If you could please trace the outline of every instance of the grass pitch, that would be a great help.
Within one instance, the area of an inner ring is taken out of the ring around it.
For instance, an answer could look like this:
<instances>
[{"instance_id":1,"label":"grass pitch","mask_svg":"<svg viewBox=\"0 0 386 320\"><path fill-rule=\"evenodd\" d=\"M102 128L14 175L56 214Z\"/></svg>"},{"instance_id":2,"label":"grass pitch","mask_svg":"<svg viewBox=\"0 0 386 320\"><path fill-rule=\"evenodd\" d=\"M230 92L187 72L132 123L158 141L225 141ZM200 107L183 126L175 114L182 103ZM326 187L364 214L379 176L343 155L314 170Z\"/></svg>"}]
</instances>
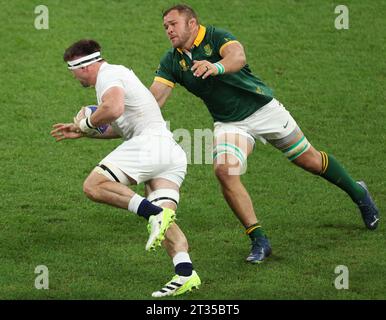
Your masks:
<instances>
[{"instance_id":1,"label":"grass pitch","mask_svg":"<svg viewBox=\"0 0 386 320\"><path fill-rule=\"evenodd\" d=\"M0 299L151 299L150 293L159 288L173 276L173 265L163 250L148 254L144 249L147 238L145 222L133 214L90 202L82 193L83 180L98 161L119 144L120 140L110 141L79 140L55 143L49 134L53 122L70 121L81 105L96 103L94 89L84 90L71 76L62 60L63 49L80 38L94 38L102 44L104 56L109 62L130 66L148 87L160 58L169 45L162 26L161 11L174 3L167 1L45 1L49 11L49 30L38 30L34 27L36 3L19 0L2 5L0 36L2 43L0 101L1 106L0 175ZM385 228L382 220L377 232L365 230L357 209L345 194L325 181L302 171L286 161L278 151L258 143L248 162L248 172L243 179L273 246L273 256L261 266L247 265L244 260L249 251L249 241L222 197L210 165L190 164L178 211L179 223L189 240L193 262L203 282L201 289L179 299L386 299L386 281ZM366 181L382 214L386 211L386 175L385 88L386 78L384 1L346 1L349 11L349 30L337 30L334 26L336 1L273 1L206 1L188 1L197 11L204 25L211 24L230 30L244 45L249 65L275 92L276 97L289 109L313 145L336 156L355 178ZM212 128L211 118L203 103L179 86L163 110L164 117L171 122L171 129ZM334 271L339 264L349 268L349 290L337 290L333 285L337 275ZM37 265L46 265L49 270L49 290L37 290L34 285Z\"/></svg>"}]
</instances>

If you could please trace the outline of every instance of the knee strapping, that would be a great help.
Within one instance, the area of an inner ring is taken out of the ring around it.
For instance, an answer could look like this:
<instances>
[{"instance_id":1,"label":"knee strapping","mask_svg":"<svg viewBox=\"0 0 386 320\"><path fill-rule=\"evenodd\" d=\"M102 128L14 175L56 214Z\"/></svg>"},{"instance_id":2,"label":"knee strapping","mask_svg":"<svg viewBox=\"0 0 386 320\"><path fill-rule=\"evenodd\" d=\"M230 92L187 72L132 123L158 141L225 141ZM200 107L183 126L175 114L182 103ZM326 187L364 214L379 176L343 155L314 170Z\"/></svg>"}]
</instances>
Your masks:
<instances>
[{"instance_id":1,"label":"knee strapping","mask_svg":"<svg viewBox=\"0 0 386 320\"><path fill-rule=\"evenodd\" d=\"M179 201L179 192L173 189L159 189L152 192L148 195L147 200L154 204L155 205L161 206L162 203L167 202L172 202L176 204L176 206L178 205Z\"/></svg>"}]
</instances>

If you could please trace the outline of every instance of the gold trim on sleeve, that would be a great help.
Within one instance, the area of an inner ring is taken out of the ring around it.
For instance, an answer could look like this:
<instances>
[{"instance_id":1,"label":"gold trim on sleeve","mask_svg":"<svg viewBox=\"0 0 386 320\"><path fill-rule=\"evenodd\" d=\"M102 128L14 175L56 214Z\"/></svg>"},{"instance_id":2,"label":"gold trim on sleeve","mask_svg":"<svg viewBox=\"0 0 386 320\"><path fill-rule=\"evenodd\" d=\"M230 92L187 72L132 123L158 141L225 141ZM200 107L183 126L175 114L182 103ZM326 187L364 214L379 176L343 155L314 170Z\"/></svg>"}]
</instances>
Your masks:
<instances>
[{"instance_id":1,"label":"gold trim on sleeve","mask_svg":"<svg viewBox=\"0 0 386 320\"><path fill-rule=\"evenodd\" d=\"M236 40L233 40L229 41L222 45L219 51L221 57L222 56L223 58L222 51L224 48L233 43L238 43L240 42Z\"/></svg>"},{"instance_id":2,"label":"gold trim on sleeve","mask_svg":"<svg viewBox=\"0 0 386 320\"><path fill-rule=\"evenodd\" d=\"M168 80L161 77L156 77L155 76L154 81L160 82L172 88L176 87L175 86L175 83L172 82Z\"/></svg>"}]
</instances>

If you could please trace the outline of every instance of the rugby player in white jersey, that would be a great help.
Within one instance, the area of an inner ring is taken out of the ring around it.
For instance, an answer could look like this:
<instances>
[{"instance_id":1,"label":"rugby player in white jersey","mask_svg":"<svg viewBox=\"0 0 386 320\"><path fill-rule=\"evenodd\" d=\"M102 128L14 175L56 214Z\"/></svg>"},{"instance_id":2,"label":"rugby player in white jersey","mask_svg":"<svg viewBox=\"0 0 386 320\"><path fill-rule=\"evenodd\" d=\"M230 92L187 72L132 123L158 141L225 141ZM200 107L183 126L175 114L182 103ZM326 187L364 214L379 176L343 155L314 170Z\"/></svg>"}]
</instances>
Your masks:
<instances>
[{"instance_id":1,"label":"rugby player in white jersey","mask_svg":"<svg viewBox=\"0 0 386 320\"><path fill-rule=\"evenodd\" d=\"M83 189L88 198L96 202L103 203L136 213L148 220L149 237L145 250L151 250L163 244L175 267L175 276L160 290L153 292L153 297L158 297L181 294L198 287L202 282L195 271L188 253L188 243L186 237L174 221L175 213L179 199L179 189L185 177L187 164L186 155L180 146L174 141L172 133L168 130L155 98L136 76L133 71L123 66L109 64L102 58L100 45L95 40L80 40L69 47L64 54L64 59L75 78L85 87L95 87L98 104L97 110L88 117L74 117L74 123L56 123L50 134L58 141L86 137L113 139L111 138L123 138L124 142L103 159L91 172L85 181ZM127 186L144 182L146 198L135 193ZM103 126L106 130L102 134L97 130Z\"/></svg>"}]
</instances>

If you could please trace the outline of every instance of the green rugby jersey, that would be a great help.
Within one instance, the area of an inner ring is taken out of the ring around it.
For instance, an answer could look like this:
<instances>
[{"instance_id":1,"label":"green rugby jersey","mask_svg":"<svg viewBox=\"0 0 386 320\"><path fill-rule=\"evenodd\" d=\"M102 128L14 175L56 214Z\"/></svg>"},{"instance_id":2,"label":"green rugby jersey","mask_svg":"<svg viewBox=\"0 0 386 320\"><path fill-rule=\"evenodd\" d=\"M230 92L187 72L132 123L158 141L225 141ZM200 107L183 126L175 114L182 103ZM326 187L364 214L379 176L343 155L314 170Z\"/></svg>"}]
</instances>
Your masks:
<instances>
[{"instance_id":1,"label":"green rugby jersey","mask_svg":"<svg viewBox=\"0 0 386 320\"><path fill-rule=\"evenodd\" d=\"M248 65L244 66L239 72L215 76L211 76L205 79L195 77L191 69L194 60L205 60L214 63L222 59L221 54L222 50L228 45L237 40L232 34L224 30L209 26L207 28L200 26L198 35L191 50L192 59L180 49L171 49L164 55L156 72L155 80L172 87L177 83L183 86L189 91L203 100L212 116L214 121L229 122L243 120L272 100L273 96L272 90L268 87L257 77L253 75Z\"/></svg>"}]
</instances>

